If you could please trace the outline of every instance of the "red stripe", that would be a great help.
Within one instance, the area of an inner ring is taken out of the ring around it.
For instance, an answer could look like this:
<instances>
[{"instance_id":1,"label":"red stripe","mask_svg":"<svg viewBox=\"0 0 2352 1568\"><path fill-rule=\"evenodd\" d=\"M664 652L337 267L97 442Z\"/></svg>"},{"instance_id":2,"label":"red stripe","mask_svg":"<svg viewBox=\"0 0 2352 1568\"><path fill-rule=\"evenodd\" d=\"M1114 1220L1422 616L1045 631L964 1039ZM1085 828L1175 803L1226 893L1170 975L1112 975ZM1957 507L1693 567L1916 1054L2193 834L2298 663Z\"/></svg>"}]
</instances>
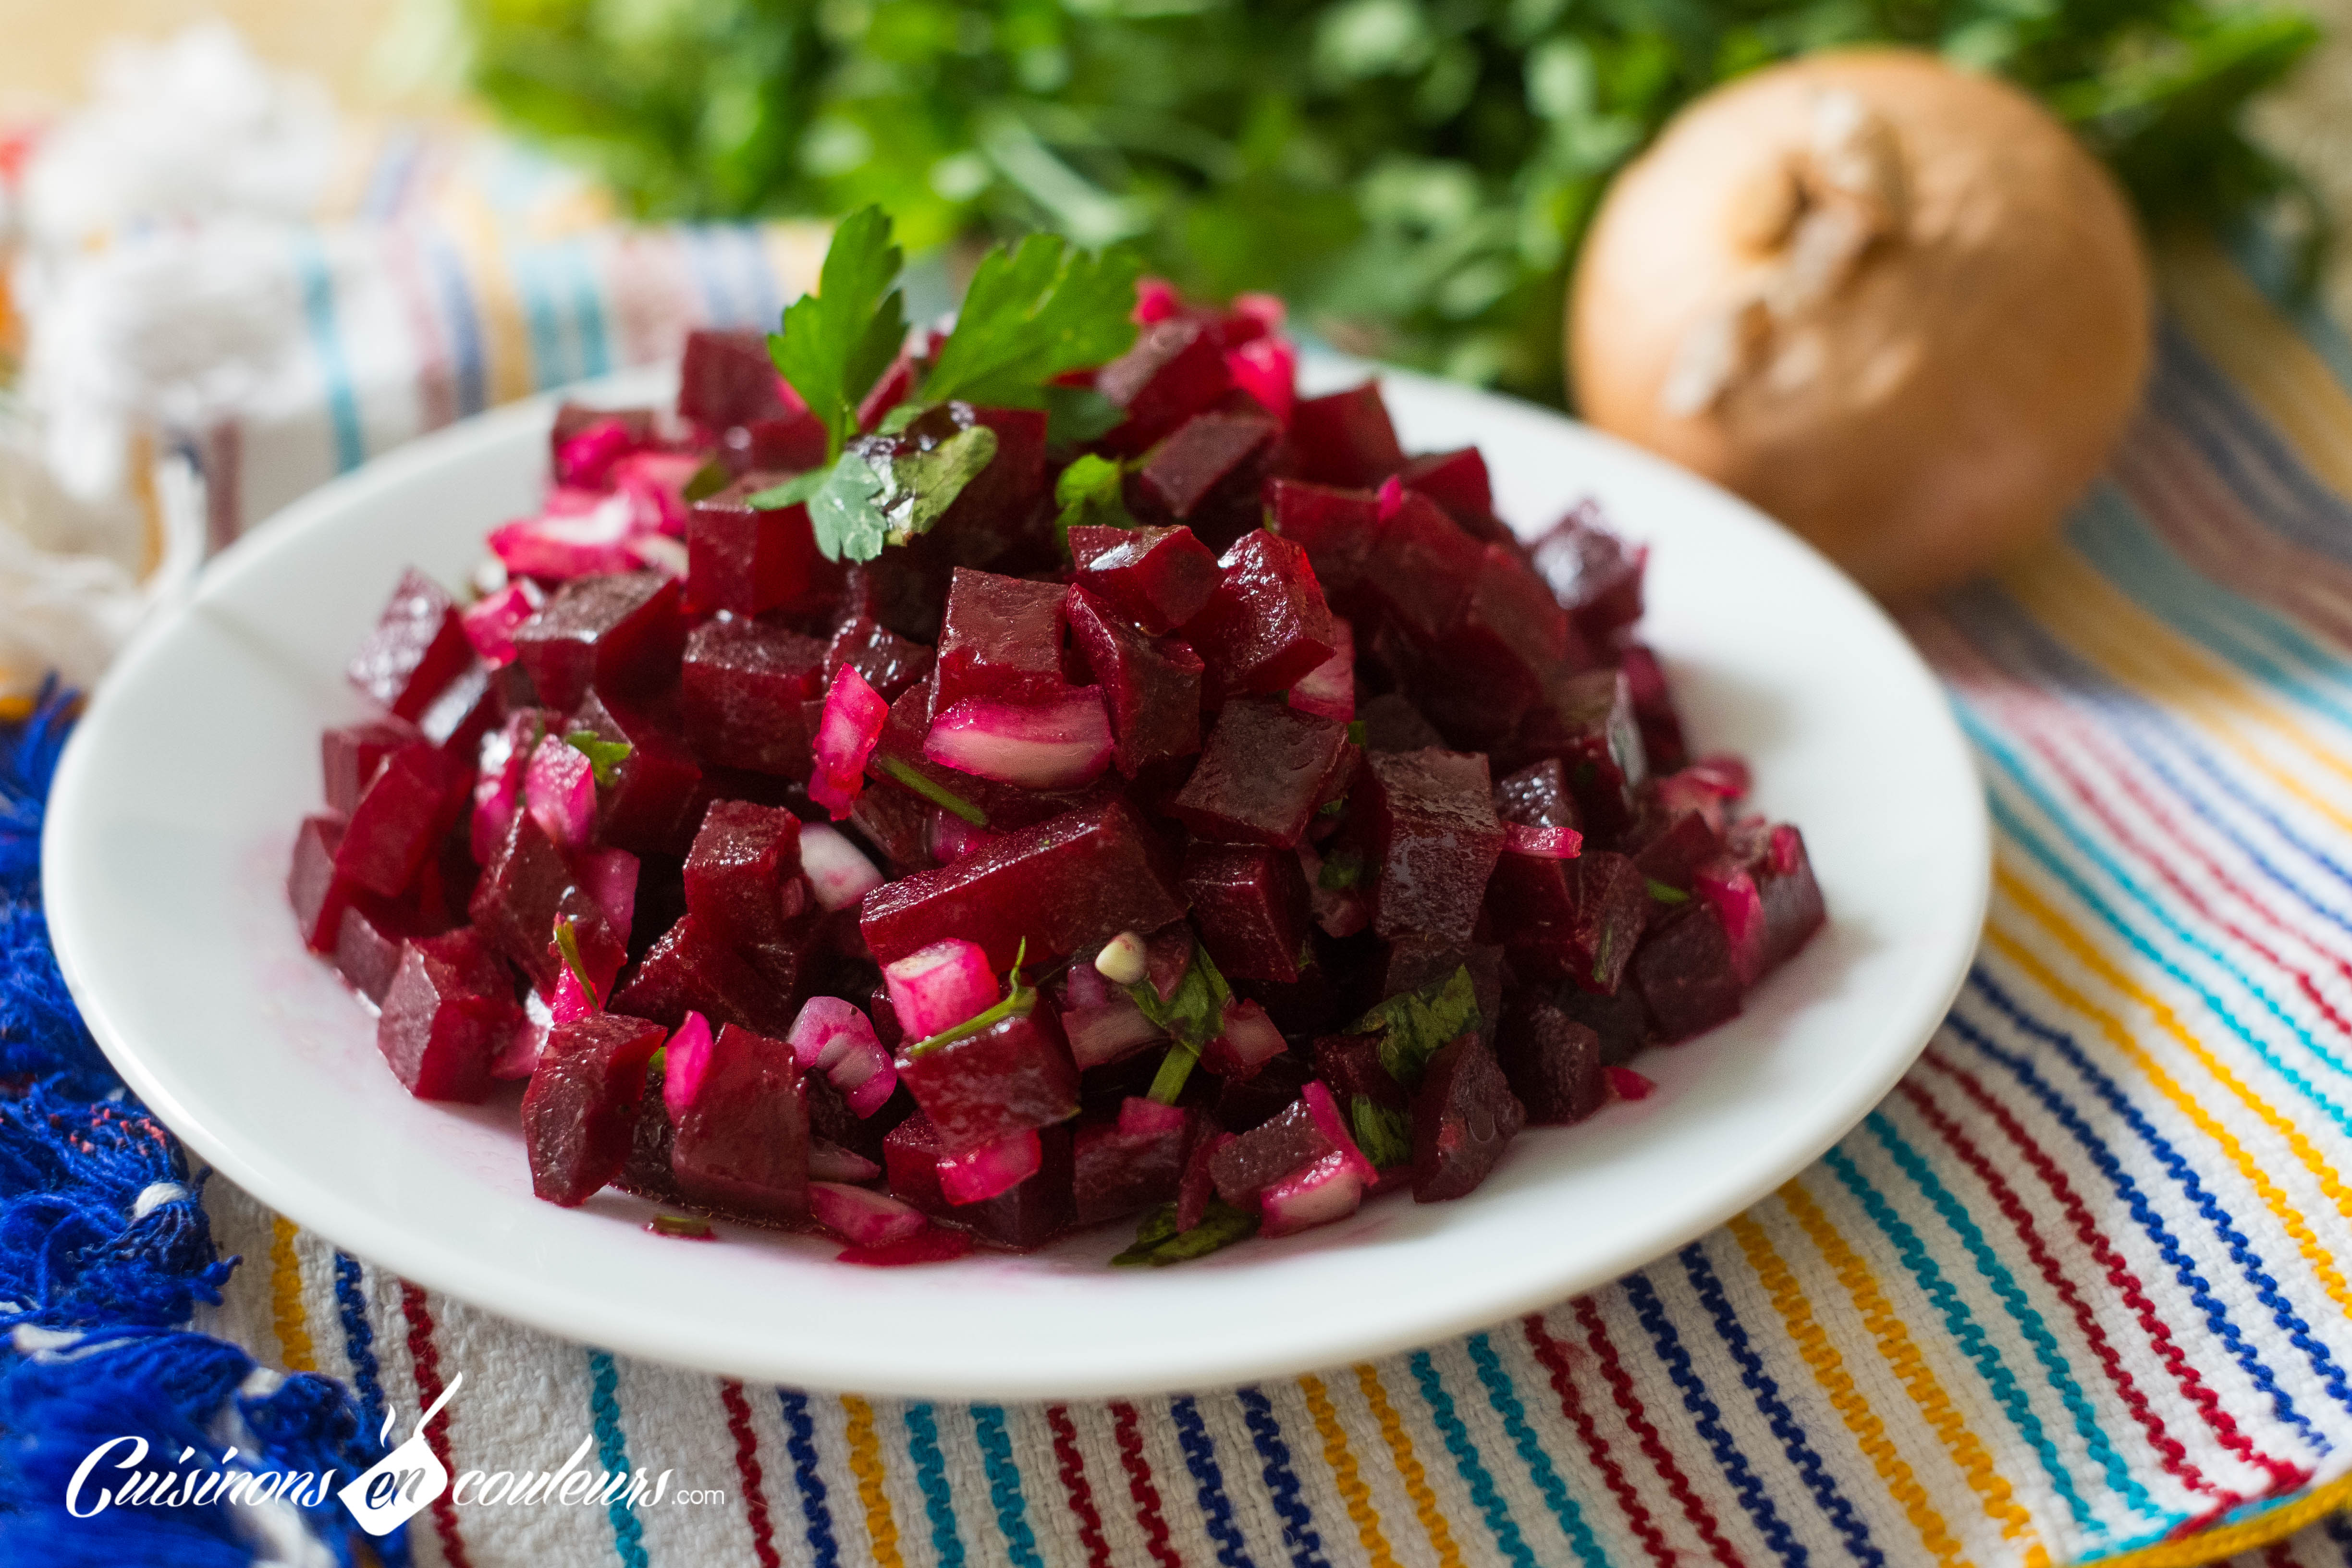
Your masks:
<instances>
[{"instance_id":1,"label":"red stripe","mask_svg":"<svg viewBox=\"0 0 2352 1568\"><path fill-rule=\"evenodd\" d=\"M2222 1446L2242 1461L2263 1470L2273 1481L2271 1496L2301 1487L2310 1474L2254 1448L2175 1341L2142 1284L2094 1217L2072 1181L2010 1110L1971 1071L1946 1060L1940 1052L1931 1048L1922 1058L1923 1065L1949 1079L1990 1117L2061 1205L2076 1237L2105 1273L2105 1279L2133 1313L2168 1373Z\"/></svg>"},{"instance_id":2,"label":"red stripe","mask_svg":"<svg viewBox=\"0 0 2352 1568\"><path fill-rule=\"evenodd\" d=\"M1583 1404L1570 1365L1568 1348L1549 1334L1539 1314L1528 1314L1523 1321L1524 1331L1538 1360L1544 1365L1564 1415L1573 1425L1585 1449L1651 1559L1664 1568L1675 1568L1677 1557L1616 1460Z\"/></svg>"},{"instance_id":3,"label":"red stripe","mask_svg":"<svg viewBox=\"0 0 2352 1568\"><path fill-rule=\"evenodd\" d=\"M1086 1472L1083 1456L1077 1445L1076 1429L1064 1405L1046 1405L1045 1413L1053 1436L1053 1447L1058 1461L1058 1473L1071 1508L1078 1521L1080 1537L1086 1547L1090 1568L1111 1568L1112 1559Z\"/></svg>"},{"instance_id":4,"label":"red stripe","mask_svg":"<svg viewBox=\"0 0 2352 1568\"><path fill-rule=\"evenodd\" d=\"M1744 1568L1744 1560L1722 1533L1717 1521L1673 1457L1645 1411L1592 1299L1587 1296L1574 1302L1576 1313L1611 1387L1615 1403L1639 1440L1639 1445L1716 1560L1727 1568Z\"/></svg>"},{"instance_id":5,"label":"red stripe","mask_svg":"<svg viewBox=\"0 0 2352 1568\"><path fill-rule=\"evenodd\" d=\"M401 1280L402 1307L408 1324L407 1346L411 1353L421 1411L437 1402L444 1390L437 1348L434 1340L434 1325L425 1291L415 1284ZM437 1536L450 1568L472 1568L450 1489L446 1489L429 1506ZM426 1431L427 1447L446 1471L456 1471L447 1439L447 1421L436 1420Z\"/></svg>"},{"instance_id":6,"label":"red stripe","mask_svg":"<svg viewBox=\"0 0 2352 1568\"><path fill-rule=\"evenodd\" d=\"M2189 1487L2216 1499L2225 1509L2251 1500L2223 1493L2204 1478L2178 1440L2172 1437L2114 1348L2075 1283L2063 1273L2021 1198L1962 1128L1920 1087L1906 1079L1897 1089L1942 1140L1983 1183L2047 1282L2068 1308L2090 1348L2129 1411L2143 1428L2167 1472Z\"/></svg>"},{"instance_id":7,"label":"red stripe","mask_svg":"<svg viewBox=\"0 0 2352 1568\"><path fill-rule=\"evenodd\" d=\"M727 1426L735 1442L735 1462L745 1501L745 1510L756 1556L762 1568L780 1568L781 1560L774 1545L768 1505L764 1495L762 1468L758 1455L758 1440L751 1420L751 1412L740 1382L723 1379L719 1384L720 1397L727 1415Z\"/></svg>"},{"instance_id":8,"label":"red stripe","mask_svg":"<svg viewBox=\"0 0 2352 1568\"><path fill-rule=\"evenodd\" d=\"M1138 1411L1129 1401L1116 1401L1111 1404L1115 1437L1140 1527L1153 1559L1164 1568L1183 1568L1181 1557L1174 1552L1150 1467L1142 1451Z\"/></svg>"}]
</instances>

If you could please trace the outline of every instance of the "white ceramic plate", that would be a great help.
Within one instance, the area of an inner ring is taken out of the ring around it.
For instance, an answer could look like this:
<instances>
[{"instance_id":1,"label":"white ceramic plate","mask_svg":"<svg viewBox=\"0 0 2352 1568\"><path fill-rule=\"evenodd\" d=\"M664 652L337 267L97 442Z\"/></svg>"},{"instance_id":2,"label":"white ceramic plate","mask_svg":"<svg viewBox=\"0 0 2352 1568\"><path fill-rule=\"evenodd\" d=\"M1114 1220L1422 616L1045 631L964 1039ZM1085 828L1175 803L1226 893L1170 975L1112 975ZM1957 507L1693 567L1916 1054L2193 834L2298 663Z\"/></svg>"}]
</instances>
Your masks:
<instances>
[{"instance_id":1,"label":"white ceramic plate","mask_svg":"<svg viewBox=\"0 0 2352 1568\"><path fill-rule=\"evenodd\" d=\"M327 967L300 950L282 889L293 827L319 802L318 733L362 711L339 672L404 564L460 583L489 527L530 507L542 483L551 400L515 406L416 442L305 498L212 565L184 608L139 638L100 692L68 748L47 819L45 895L65 973L98 1038L134 1090L205 1158L260 1200L379 1266L530 1324L604 1347L738 1376L883 1394L1006 1398L1136 1394L1295 1373L1430 1342L1591 1289L1686 1243L1816 1159L1898 1079L1941 1017L1972 953L1987 897L1987 822L1972 765L1933 679L1885 616L1822 558L1737 500L1677 469L1548 412L1434 382L1389 375L1389 400L1410 449L1482 446L1507 519L1536 527L1591 493L1616 527L1652 544L1646 634L1663 654L1696 745L1748 756L1759 809L1803 826L1832 922L1724 1028L1639 1060L1660 1091L1568 1129L1530 1129L1479 1191L1454 1204L1378 1201L1346 1223L1165 1270L1110 1270L1124 1229L1084 1233L1037 1255L880 1271L837 1265L824 1242L725 1226L718 1246L648 1235L649 1204L610 1191L572 1211L534 1201L511 1100L468 1108L417 1102L400 1089L373 1049L372 1022ZM613 403L665 399L663 378L639 374L595 389Z\"/></svg>"}]
</instances>

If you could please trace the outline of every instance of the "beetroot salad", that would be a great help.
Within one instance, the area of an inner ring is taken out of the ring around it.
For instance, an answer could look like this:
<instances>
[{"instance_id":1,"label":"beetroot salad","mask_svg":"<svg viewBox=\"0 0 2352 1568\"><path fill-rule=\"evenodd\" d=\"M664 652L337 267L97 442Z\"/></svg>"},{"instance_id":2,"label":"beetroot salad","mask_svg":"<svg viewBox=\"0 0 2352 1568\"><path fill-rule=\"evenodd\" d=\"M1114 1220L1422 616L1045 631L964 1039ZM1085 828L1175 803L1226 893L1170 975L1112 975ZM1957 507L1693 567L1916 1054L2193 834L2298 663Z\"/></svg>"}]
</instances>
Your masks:
<instances>
[{"instance_id":1,"label":"beetroot salad","mask_svg":"<svg viewBox=\"0 0 2352 1568\"><path fill-rule=\"evenodd\" d=\"M394 1078L420 1099L519 1101L534 1191L568 1206L613 1184L666 1205L664 1234L708 1237L707 1215L827 1232L859 1263L919 1262L1122 1222L1116 1262L1157 1266L1341 1219L1391 1189L1431 1203L1473 1192L1526 1124L1570 1123L1650 1088L1628 1059L1721 1024L1825 919L1800 831L1740 811L1749 775L1736 758L1690 753L1660 663L1639 639L1643 559L1581 507L1529 545L1497 521L1477 450L1405 454L1374 384L1302 398L1277 301L1189 304L1116 253L1092 258L1043 237L984 259L951 329L908 331L887 222L871 209L844 222L814 292L786 310L779 334L694 333L674 409L562 407L540 511L500 527L463 599L410 572L348 668L378 713L322 737L326 809L300 824L289 887L303 940L378 1009L378 1045Z\"/></svg>"}]
</instances>

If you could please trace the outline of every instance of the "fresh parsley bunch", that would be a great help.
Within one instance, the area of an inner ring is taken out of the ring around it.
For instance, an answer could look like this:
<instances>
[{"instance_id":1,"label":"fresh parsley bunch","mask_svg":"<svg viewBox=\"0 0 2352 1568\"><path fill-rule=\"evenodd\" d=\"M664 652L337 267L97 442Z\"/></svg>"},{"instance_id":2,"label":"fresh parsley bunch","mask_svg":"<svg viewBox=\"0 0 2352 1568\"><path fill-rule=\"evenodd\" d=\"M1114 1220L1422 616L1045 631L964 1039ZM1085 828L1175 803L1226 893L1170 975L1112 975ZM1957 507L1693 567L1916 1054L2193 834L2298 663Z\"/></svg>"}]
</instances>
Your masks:
<instances>
[{"instance_id":1,"label":"fresh parsley bunch","mask_svg":"<svg viewBox=\"0 0 2352 1568\"><path fill-rule=\"evenodd\" d=\"M1135 240L1154 268L1204 297L1269 289L1293 300L1307 325L1344 346L1557 400L1562 284L1606 178L1696 93L1759 65L1821 47L1872 41L1911 43L2004 75L2042 97L2113 164L2149 221L2231 219L2295 181L2240 132L2242 106L2290 68L2316 37L2302 13L2271 0L462 0L475 29L478 83L510 119L587 156L648 216L837 215L878 203L914 248L1050 228L1090 247Z\"/></svg>"}]
</instances>

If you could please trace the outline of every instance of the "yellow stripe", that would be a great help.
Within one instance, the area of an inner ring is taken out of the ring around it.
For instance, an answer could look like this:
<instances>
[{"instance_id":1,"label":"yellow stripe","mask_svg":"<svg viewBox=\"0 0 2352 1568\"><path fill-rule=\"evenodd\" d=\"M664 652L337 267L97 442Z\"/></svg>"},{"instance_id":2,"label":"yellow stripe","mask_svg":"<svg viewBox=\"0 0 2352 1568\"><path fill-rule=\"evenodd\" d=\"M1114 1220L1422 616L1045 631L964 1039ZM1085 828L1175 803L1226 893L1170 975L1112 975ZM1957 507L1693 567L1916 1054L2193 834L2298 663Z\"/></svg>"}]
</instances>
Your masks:
<instances>
[{"instance_id":1,"label":"yellow stripe","mask_svg":"<svg viewBox=\"0 0 2352 1568\"><path fill-rule=\"evenodd\" d=\"M1808 1300L1757 1220L1744 1213L1727 1225L1818 1383L1926 1546L1943 1568L1969 1568L1957 1540L1887 1434L1883 1424L1843 1366L1841 1355L1813 1315Z\"/></svg>"},{"instance_id":2,"label":"yellow stripe","mask_svg":"<svg viewBox=\"0 0 2352 1568\"><path fill-rule=\"evenodd\" d=\"M1391 1405L1374 1369L1367 1363L1354 1368L1361 1390L1393 1458L1397 1469L1442 1568L1461 1568L1462 1561L1450 1531L1399 1415Z\"/></svg>"},{"instance_id":3,"label":"yellow stripe","mask_svg":"<svg viewBox=\"0 0 2352 1568\"><path fill-rule=\"evenodd\" d=\"M2242 1522L2214 1528L2181 1540L2159 1542L2118 1555L2095 1559L2088 1568L2198 1568L2283 1540L2352 1504L2352 1476L2346 1476Z\"/></svg>"},{"instance_id":4,"label":"yellow stripe","mask_svg":"<svg viewBox=\"0 0 2352 1568\"><path fill-rule=\"evenodd\" d=\"M1986 940L2029 974L2057 1002L2093 1019L2103 1035L2125 1053L2163 1096L2189 1117L2231 1160L2288 1232L2334 1301L2352 1316L2352 1290L2309 1226L2247 1150L2158 1064L2116 1016L2098 1007L2053 973L2023 940L1989 921ZM2187 1030L2167 1005L2124 975L2018 876L2003 857L1996 859L1996 884L2003 895L2046 930L2087 970L2147 1011L2165 1032L2199 1061L2208 1073L2283 1139L2342 1215L2352 1219L2352 1195L2302 1131L2258 1096Z\"/></svg>"},{"instance_id":5,"label":"yellow stripe","mask_svg":"<svg viewBox=\"0 0 2352 1568\"><path fill-rule=\"evenodd\" d=\"M1866 1264L1847 1243L1800 1181L1790 1181L1777 1194L1843 1283L1880 1352L1980 1501L1985 1515L1998 1523L2004 1540L2023 1540L2028 1564L2047 1563L2047 1554L2033 1531L2031 1518L1927 1364Z\"/></svg>"},{"instance_id":6,"label":"yellow stripe","mask_svg":"<svg viewBox=\"0 0 2352 1568\"><path fill-rule=\"evenodd\" d=\"M849 1446L851 1469L856 1477L875 1561L880 1568L903 1568L892 1507L883 1486L884 1470L870 1404L855 1394L840 1395L846 1416L845 1435Z\"/></svg>"},{"instance_id":7,"label":"yellow stripe","mask_svg":"<svg viewBox=\"0 0 2352 1568\"><path fill-rule=\"evenodd\" d=\"M270 1253L272 1309L275 1331L281 1347L281 1359L289 1372L315 1372L317 1368L314 1344L308 1329L299 1262L295 1245L297 1227L284 1216L273 1215Z\"/></svg>"},{"instance_id":8,"label":"yellow stripe","mask_svg":"<svg viewBox=\"0 0 2352 1568\"><path fill-rule=\"evenodd\" d=\"M1297 1380L1323 1443L1325 1456L1371 1568L1398 1568L1381 1528L1380 1517L1321 1380L1309 1374Z\"/></svg>"},{"instance_id":9,"label":"yellow stripe","mask_svg":"<svg viewBox=\"0 0 2352 1568\"><path fill-rule=\"evenodd\" d=\"M527 395L533 388L533 365L529 338L500 226L478 191L467 185L451 204L447 226L462 258L479 326L488 400L495 405Z\"/></svg>"},{"instance_id":10,"label":"yellow stripe","mask_svg":"<svg viewBox=\"0 0 2352 1568\"><path fill-rule=\"evenodd\" d=\"M30 717L34 705L31 696L0 696L0 722L19 722ZM0 669L0 684L7 684L15 679L14 673Z\"/></svg>"}]
</instances>

